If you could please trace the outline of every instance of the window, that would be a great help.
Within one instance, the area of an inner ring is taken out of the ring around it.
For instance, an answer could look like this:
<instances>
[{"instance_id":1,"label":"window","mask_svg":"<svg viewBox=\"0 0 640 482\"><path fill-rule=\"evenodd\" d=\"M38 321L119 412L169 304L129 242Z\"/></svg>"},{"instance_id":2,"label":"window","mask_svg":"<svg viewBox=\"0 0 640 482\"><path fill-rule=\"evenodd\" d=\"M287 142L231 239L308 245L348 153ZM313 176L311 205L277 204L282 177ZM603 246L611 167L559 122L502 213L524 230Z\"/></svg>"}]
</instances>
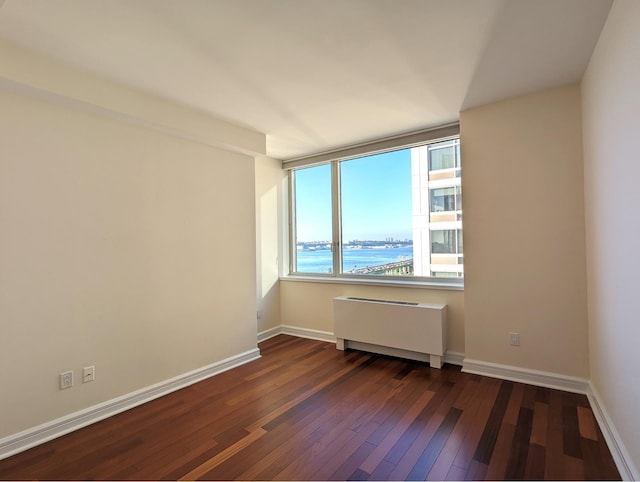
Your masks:
<instances>
[{"instance_id":1,"label":"window","mask_svg":"<svg viewBox=\"0 0 640 482\"><path fill-rule=\"evenodd\" d=\"M333 272L332 243L332 215L331 168L330 163L312 168L297 171L295 177L295 195L297 243L296 271L306 273L318 273L327 274Z\"/></svg>"},{"instance_id":2,"label":"window","mask_svg":"<svg viewBox=\"0 0 640 482\"><path fill-rule=\"evenodd\" d=\"M412 222L411 159L410 152L406 149L344 161L338 163L340 170L340 201L342 273L360 275L407 275L413 272Z\"/></svg>"},{"instance_id":3,"label":"window","mask_svg":"<svg viewBox=\"0 0 640 482\"><path fill-rule=\"evenodd\" d=\"M461 190L460 186L454 186L456 187L435 188L430 191L431 196L430 201L430 212L458 211L457 205L461 207Z\"/></svg>"},{"instance_id":4,"label":"window","mask_svg":"<svg viewBox=\"0 0 640 482\"><path fill-rule=\"evenodd\" d=\"M436 254L445 253L449 253L453 254L457 252L456 230L433 230L431 233L431 252Z\"/></svg>"},{"instance_id":5,"label":"window","mask_svg":"<svg viewBox=\"0 0 640 482\"><path fill-rule=\"evenodd\" d=\"M460 156L459 143L455 144L446 141L444 142L434 143L429 148L429 171L435 171L449 169L460 169Z\"/></svg>"},{"instance_id":6,"label":"window","mask_svg":"<svg viewBox=\"0 0 640 482\"><path fill-rule=\"evenodd\" d=\"M391 277L417 279L463 277L462 204L459 137L451 136L446 139L368 154L322 160L314 165L296 165L290 168L291 212L291 274L336 277L387 278Z\"/></svg>"}]
</instances>

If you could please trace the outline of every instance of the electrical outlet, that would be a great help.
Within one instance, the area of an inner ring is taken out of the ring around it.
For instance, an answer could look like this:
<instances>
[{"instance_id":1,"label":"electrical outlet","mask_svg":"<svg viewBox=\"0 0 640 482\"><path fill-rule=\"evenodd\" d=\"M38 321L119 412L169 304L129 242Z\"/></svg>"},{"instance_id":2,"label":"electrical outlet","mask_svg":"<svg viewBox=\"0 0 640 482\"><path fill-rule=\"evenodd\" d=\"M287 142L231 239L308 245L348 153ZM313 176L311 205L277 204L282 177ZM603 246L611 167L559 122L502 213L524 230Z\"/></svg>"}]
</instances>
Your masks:
<instances>
[{"instance_id":1,"label":"electrical outlet","mask_svg":"<svg viewBox=\"0 0 640 482\"><path fill-rule=\"evenodd\" d=\"M83 383L91 382L91 381L95 380L95 366L91 366L87 367L83 367Z\"/></svg>"},{"instance_id":2,"label":"electrical outlet","mask_svg":"<svg viewBox=\"0 0 640 482\"><path fill-rule=\"evenodd\" d=\"M261 319L262 317L262 312L263 311L259 310L257 312L257 319Z\"/></svg>"},{"instance_id":3,"label":"electrical outlet","mask_svg":"<svg viewBox=\"0 0 640 482\"><path fill-rule=\"evenodd\" d=\"M71 371L66 371L68 372L64 372L59 375L59 386L60 390L71 388L73 385L73 372Z\"/></svg>"},{"instance_id":4,"label":"electrical outlet","mask_svg":"<svg viewBox=\"0 0 640 482\"><path fill-rule=\"evenodd\" d=\"M509 335L510 345L513 346L520 346L520 342L519 333L515 333L511 332Z\"/></svg>"}]
</instances>

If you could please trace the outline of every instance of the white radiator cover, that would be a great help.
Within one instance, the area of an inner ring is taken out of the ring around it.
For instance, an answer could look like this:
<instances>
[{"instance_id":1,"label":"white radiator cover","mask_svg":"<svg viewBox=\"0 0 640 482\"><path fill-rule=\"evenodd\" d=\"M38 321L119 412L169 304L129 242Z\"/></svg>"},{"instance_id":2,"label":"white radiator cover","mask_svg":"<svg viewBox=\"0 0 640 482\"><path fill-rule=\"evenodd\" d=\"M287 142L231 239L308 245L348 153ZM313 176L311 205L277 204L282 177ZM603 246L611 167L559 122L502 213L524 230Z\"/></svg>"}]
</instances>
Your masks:
<instances>
[{"instance_id":1,"label":"white radiator cover","mask_svg":"<svg viewBox=\"0 0 640 482\"><path fill-rule=\"evenodd\" d=\"M336 339L336 348L343 350L348 347L428 361L433 368L441 368L442 361L446 348L446 330L447 306L349 297L338 297L333 299L334 319L334 332Z\"/></svg>"}]
</instances>

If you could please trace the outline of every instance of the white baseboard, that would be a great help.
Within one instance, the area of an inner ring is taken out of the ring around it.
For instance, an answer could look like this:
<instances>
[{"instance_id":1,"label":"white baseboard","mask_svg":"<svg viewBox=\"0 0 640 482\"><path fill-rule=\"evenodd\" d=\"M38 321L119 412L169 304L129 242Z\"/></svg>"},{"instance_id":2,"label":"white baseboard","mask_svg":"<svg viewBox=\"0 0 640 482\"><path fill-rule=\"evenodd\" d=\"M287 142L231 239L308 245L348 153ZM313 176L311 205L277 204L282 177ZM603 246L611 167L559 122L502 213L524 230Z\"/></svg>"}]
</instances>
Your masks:
<instances>
[{"instance_id":1,"label":"white baseboard","mask_svg":"<svg viewBox=\"0 0 640 482\"><path fill-rule=\"evenodd\" d=\"M259 343L269 339L280 334L284 334L304 338L311 339L333 343L336 341L333 333L329 332L305 328L297 327L289 325L280 325L258 333L257 339Z\"/></svg>"},{"instance_id":2,"label":"white baseboard","mask_svg":"<svg viewBox=\"0 0 640 482\"><path fill-rule=\"evenodd\" d=\"M450 351L446 351L444 357L444 363L448 363L453 365L462 366L463 366L464 357L464 353Z\"/></svg>"},{"instance_id":3,"label":"white baseboard","mask_svg":"<svg viewBox=\"0 0 640 482\"><path fill-rule=\"evenodd\" d=\"M279 325L279 326L268 329L257 334L258 343L262 342L280 334L284 334L304 338L335 343L335 338L333 333L329 332L304 328L287 325Z\"/></svg>"},{"instance_id":4,"label":"white baseboard","mask_svg":"<svg viewBox=\"0 0 640 482\"><path fill-rule=\"evenodd\" d=\"M335 343L335 337L333 333L329 332L305 328L302 328L289 325L281 325L280 328L282 334L285 334L299 337L317 340L328 342Z\"/></svg>"},{"instance_id":5,"label":"white baseboard","mask_svg":"<svg viewBox=\"0 0 640 482\"><path fill-rule=\"evenodd\" d=\"M606 410L601 398L590 381L588 389L587 395L595 417L604 436L613 458L623 480L640 480L640 472L634 464L630 455L620 437L620 436Z\"/></svg>"},{"instance_id":6,"label":"white baseboard","mask_svg":"<svg viewBox=\"0 0 640 482\"><path fill-rule=\"evenodd\" d=\"M267 340L280 334L281 334L281 327L279 324L278 326L268 329L258 333L257 336L257 342L259 343Z\"/></svg>"},{"instance_id":7,"label":"white baseboard","mask_svg":"<svg viewBox=\"0 0 640 482\"><path fill-rule=\"evenodd\" d=\"M573 377L555 373L534 370L476 360L465 358L462 365L463 372L481 375L534 385L544 387L557 389L577 393L586 394L588 390L589 381L583 378Z\"/></svg>"},{"instance_id":8,"label":"white baseboard","mask_svg":"<svg viewBox=\"0 0 640 482\"><path fill-rule=\"evenodd\" d=\"M147 387L82 410L4 438L0 440L0 460L76 430L112 416L203 380L215 375L260 358L260 351L256 348L248 351Z\"/></svg>"}]
</instances>

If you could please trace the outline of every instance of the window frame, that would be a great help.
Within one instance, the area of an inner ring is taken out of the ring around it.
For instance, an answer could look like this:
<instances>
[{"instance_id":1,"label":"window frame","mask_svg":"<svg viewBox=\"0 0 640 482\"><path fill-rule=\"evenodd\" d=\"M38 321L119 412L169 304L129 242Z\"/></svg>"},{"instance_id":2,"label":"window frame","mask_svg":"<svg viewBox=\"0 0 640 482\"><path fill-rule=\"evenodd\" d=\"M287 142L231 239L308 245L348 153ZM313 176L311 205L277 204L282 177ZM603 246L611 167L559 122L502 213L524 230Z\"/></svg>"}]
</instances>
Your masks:
<instances>
[{"instance_id":1,"label":"window frame","mask_svg":"<svg viewBox=\"0 0 640 482\"><path fill-rule=\"evenodd\" d=\"M341 162L389 152L417 147L460 138L458 123L442 127L350 147L304 158L293 159L283 162L283 168L288 171L288 254L288 271L283 278L310 281L394 285L417 286L422 287L427 286L456 289L461 289L464 285L464 271L461 277L448 277L401 275L361 275L342 272L343 250L341 208L341 191L340 166ZM331 195L332 229L331 249L332 255L332 273L310 273L296 271L297 252L295 198L295 170L317 166L324 164L331 164ZM458 165L453 170L461 170Z\"/></svg>"}]
</instances>

